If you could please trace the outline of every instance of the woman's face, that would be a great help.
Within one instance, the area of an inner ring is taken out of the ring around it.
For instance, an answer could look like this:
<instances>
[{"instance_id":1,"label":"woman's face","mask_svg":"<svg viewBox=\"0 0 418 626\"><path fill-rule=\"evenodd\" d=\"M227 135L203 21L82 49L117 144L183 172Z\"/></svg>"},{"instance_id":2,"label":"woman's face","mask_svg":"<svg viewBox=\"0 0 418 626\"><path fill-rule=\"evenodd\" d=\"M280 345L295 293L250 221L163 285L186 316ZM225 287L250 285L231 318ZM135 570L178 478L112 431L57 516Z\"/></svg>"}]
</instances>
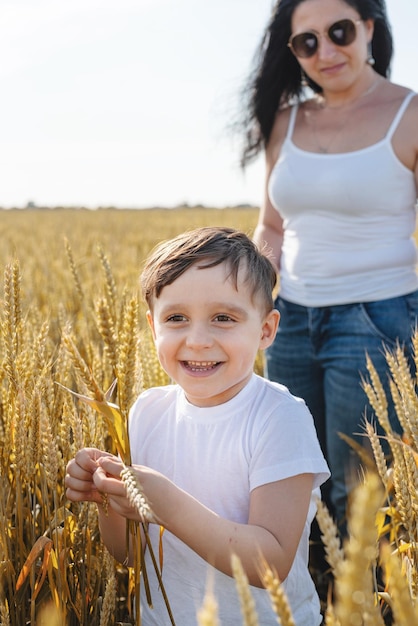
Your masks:
<instances>
[{"instance_id":1,"label":"woman's face","mask_svg":"<svg viewBox=\"0 0 418 626\"><path fill-rule=\"evenodd\" d=\"M357 10L343 0L303 0L294 10L291 21L291 48L304 72L325 91L336 92L349 88L363 72L367 62L368 52L368 44L371 40L373 33L373 20L362 21Z\"/></svg>"}]
</instances>

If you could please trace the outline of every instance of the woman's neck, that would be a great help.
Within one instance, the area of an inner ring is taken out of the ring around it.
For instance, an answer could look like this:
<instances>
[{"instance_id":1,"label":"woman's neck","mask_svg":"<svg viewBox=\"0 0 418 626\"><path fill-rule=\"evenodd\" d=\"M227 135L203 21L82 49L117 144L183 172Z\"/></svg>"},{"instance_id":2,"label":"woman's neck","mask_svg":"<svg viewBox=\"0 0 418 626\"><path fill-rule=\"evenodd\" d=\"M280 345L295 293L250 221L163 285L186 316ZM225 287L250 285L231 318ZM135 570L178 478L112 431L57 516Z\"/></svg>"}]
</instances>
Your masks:
<instances>
[{"instance_id":1,"label":"woman's neck","mask_svg":"<svg viewBox=\"0 0 418 626\"><path fill-rule=\"evenodd\" d=\"M354 104L372 94L384 80L383 76L377 75L372 69L363 80L359 81L349 89L342 92L331 92L329 91L318 94L317 99L320 108L330 110L342 110L350 107Z\"/></svg>"}]
</instances>

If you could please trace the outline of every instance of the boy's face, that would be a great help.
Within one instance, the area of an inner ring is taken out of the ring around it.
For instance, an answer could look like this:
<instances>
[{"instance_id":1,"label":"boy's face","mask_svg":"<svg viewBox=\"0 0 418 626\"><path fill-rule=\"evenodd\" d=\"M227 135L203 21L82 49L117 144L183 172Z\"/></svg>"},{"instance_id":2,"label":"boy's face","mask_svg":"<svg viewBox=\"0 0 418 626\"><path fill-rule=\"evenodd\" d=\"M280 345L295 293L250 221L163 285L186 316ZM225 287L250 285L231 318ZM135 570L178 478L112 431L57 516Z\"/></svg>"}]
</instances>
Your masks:
<instances>
[{"instance_id":1,"label":"boy's face","mask_svg":"<svg viewBox=\"0 0 418 626\"><path fill-rule=\"evenodd\" d=\"M184 389L187 399L194 405L205 407L221 404L235 396L246 384L252 375L255 358L258 350L267 348L273 341L278 326L279 314L275 309L266 315L260 299L252 300L248 286L243 281L245 276L241 268L238 275L238 290L227 276L227 268L224 263L214 267L201 269L193 265L171 284L164 287L159 297L154 300L152 313L147 313L161 365L170 377Z\"/></svg>"}]
</instances>

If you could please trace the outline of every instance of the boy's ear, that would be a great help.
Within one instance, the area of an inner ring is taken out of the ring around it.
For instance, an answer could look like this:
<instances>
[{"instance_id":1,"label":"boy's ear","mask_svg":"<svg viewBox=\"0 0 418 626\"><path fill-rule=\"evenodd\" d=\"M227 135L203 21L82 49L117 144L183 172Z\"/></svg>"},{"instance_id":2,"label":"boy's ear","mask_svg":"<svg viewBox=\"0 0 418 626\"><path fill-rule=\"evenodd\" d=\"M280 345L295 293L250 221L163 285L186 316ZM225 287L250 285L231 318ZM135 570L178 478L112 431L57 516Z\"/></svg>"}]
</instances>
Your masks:
<instances>
[{"instance_id":1,"label":"boy's ear","mask_svg":"<svg viewBox=\"0 0 418 626\"><path fill-rule=\"evenodd\" d=\"M152 314L150 310L149 309L146 313L146 317L149 327L150 327L153 339L155 340L155 331L154 322Z\"/></svg>"},{"instance_id":2,"label":"boy's ear","mask_svg":"<svg viewBox=\"0 0 418 626\"><path fill-rule=\"evenodd\" d=\"M276 335L277 330L279 323L280 318L280 314L278 310L272 309L266 317L263 323L260 342L259 349L264 350L270 346L273 342Z\"/></svg>"}]
</instances>

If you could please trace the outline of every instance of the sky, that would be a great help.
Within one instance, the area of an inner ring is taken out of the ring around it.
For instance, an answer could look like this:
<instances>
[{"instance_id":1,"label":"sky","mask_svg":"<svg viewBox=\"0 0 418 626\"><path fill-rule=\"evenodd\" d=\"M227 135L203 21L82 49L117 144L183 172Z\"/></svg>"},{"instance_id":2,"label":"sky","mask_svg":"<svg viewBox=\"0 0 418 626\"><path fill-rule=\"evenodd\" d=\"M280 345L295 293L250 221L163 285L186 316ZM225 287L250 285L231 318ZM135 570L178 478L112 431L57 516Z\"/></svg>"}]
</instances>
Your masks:
<instances>
[{"instance_id":1,"label":"sky","mask_svg":"<svg viewBox=\"0 0 418 626\"><path fill-rule=\"evenodd\" d=\"M239 166L239 137L231 132L231 125L238 119L241 91L249 72L253 56L273 6L273 0L0 0L0 208L25 207L29 202L41 206L114 206L122 208L171 207L183 204L219 207L247 204L259 205L262 200L264 168L262 156L243 173ZM395 53L392 69L392 80L418 91L416 28L418 21L418 0L386 0L394 37Z\"/></svg>"}]
</instances>

